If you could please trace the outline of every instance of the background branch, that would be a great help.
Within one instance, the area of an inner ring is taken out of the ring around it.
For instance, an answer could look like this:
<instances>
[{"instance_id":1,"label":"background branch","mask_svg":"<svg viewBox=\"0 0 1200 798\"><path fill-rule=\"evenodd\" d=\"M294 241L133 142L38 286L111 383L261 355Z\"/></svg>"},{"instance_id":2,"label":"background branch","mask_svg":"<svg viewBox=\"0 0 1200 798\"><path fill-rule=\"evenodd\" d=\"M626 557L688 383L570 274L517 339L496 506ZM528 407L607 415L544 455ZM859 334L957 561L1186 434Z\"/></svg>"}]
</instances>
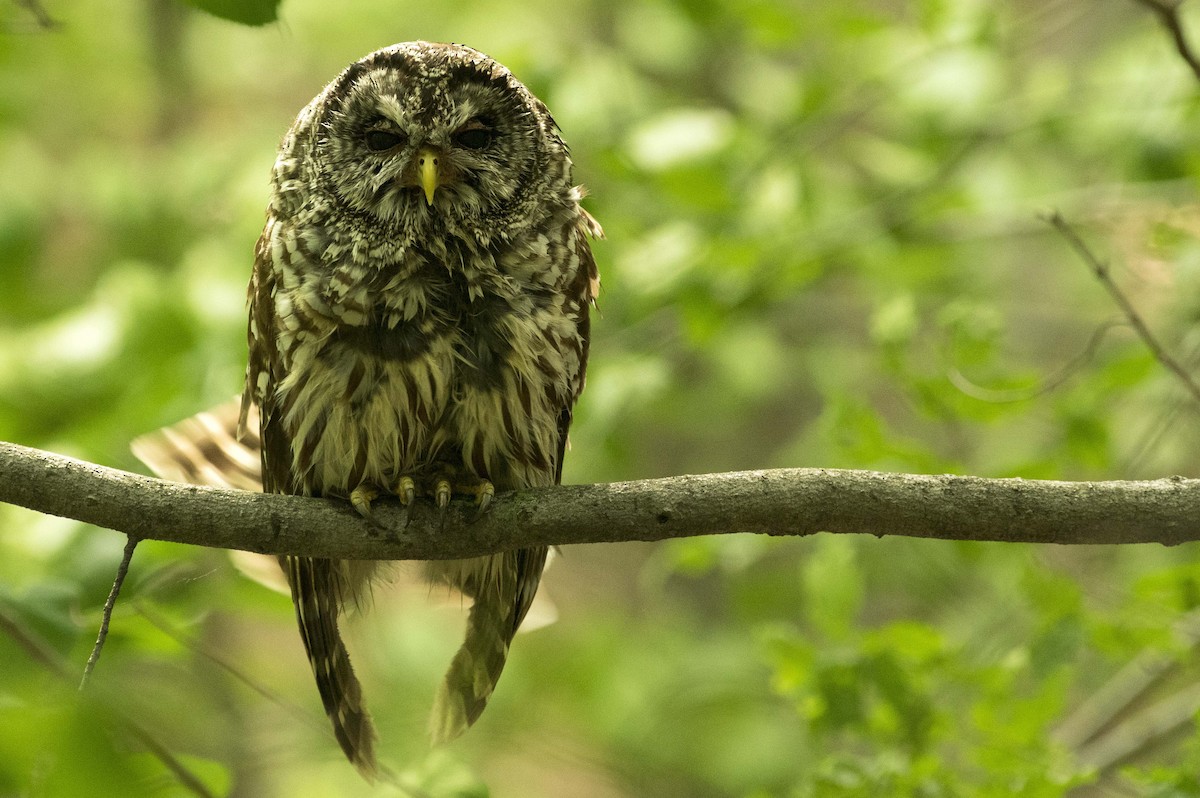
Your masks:
<instances>
[{"instance_id":1,"label":"background branch","mask_svg":"<svg viewBox=\"0 0 1200 798\"><path fill-rule=\"evenodd\" d=\"M1183 0L1134 0L1139 4L1151 10L1158 18L1171 37L1176 50L1180 56L1192 71L1195 76L1200 80L1200 60L1193 50L1183 29L1179 11Z\"/></svg>"},{"instance_id":2,"label":"background branch","mask_svg":"<svg viewBox=\"0 0 1200 798\"><path fill-rule=\"evenodd\" d=\"M39 28L47 31L56 29L60 27L61 23L56 20L47 12L42 3L37 0L17 0L17 4L27 10L33 17Z\"/></svg>"},{"instance_id":3,"label":"background branch","mask_svg":"<svg viewBox=\"0 0 1200 798\"><path fill-rule=\"evenodd\" d=\"M101 691L99 700L113 719L116 726L129 736L135 739L167 768L181 785L193 794L205 798L213 798L213 794L205 785L202 779L177 757L150 732L125 714L123 704L109 692ZM0 603L0 634L15 642L27 655L60 680L69 681L75 678L74 671L48 641L24 625ZM96 691L90 691L94 698Z\"/></svg>"},{"instance_id":4,"label":"background branch","mask_svg":"<svg viewBox=\"0 0 1200 798\"><path fill-rule=\"evenodd\" d=\"M1049 223L1060 232L1110 294L1130 324L1157 361L1176 376L1195 400L1200 403L1200 387L1190 374L1158 341L1132 303L1111 277L1109 265L1094 254L1074 229L1056 210L1045 217Z\"/></svg>"},{"instance_id":5,"label":"background branch","mask_svg":"<svg viewBox=\"0 0 1200 798\"><path fill-rule=\"evenodd\" d=\"M399 529L400 507L394 502L380 501L376 515L396 533L386 536L374 531L344 502L190 486L132 474L9 443L0 443L0 501L113 529L141 538L268 553L361 559L438 559L471 556L530 545L638 541L738 532L804 536L818 531L968 540L1081 544L1158 542L1171 545L1200 539L1200 481L1176 477L1144 482L1072 482L897 474L833 469L781 469L527 490L498 496L489 514L475 524L466 524L466 505L453 506L444 528L437 526L431 506L419 508L407 529Z\"/></svg>"}]
</instances>

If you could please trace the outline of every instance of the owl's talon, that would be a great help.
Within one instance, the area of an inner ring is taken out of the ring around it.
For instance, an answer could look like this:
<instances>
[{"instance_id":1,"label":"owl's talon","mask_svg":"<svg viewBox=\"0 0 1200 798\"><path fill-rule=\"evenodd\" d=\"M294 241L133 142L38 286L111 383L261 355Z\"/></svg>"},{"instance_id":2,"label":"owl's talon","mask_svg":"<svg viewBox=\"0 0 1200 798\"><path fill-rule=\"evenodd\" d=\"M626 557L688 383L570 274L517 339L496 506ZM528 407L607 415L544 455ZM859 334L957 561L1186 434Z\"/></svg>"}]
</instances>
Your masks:
<instances>
[{"instance_id":1,"label":"owl's talon","mask_svg":"<svg viewBox=\"0 0 1200 798\"><path fill-rule=\"evenodd\" d=\"M393 492L395 493L402 505L402 510L400 518L400 529L406 529L411 521L411 509L415 501L416 491L414 480L409 476L402 476L398 480Z\"/></svg>"},{"instance_id":2,"label":"owl's talon","mask_svg":"<svg viewBox=\"0 0 1200 798\"><path fill-rule=\"evenodd\" d=\"M448 508L452 492L451 486L448 480L444 479L440 479L435 483L434 495L436 505L440 511L444 512Z\"/></svg>"},{"instance_id":3,"label":"owl's talon","mask_svg":"<svg viewBox=\"0 0 1200 798\"><path fill-rule=\"evenodd\" d=\"M495 494L495 487L489 480L482 480L478 488L476 503L477 508L475 512L467 523L474 523L480 519L489 509Z\"/></svg>"},{"instance_id":4,"label":"owl's talon","mask_svg":"<svg viewBox=\"0 0 1200 798\"><path fill-rule=\"evenodd\" d=\"M410 476L402 476L398 481L397 485L394 491L404 506L409 506L415 501L415 482Z\"/></svg>"},{"instance_id":5,"label":"owl's talon","mask_svg":"<svg viewBox=\"0 0 1200 798\"><path fill-rule=\"evenodd\" d=\"M356 511L375 528L381 529L385 528L372 511L371 502L378 497L378 491L370 485L363 484L352 490L349 499L351 504Z\"/></svg>"},{"instance_id":6,"label":"owl's talon","mask_svg":"<svg viewBox=\"0 0 1200 798\"><path fill-rule=\"evenodd\" d=\"M445 524L448 513L448 509L452 491L452 487L448 480L440 477L435 484L434 493L435 503L439 512L439 528L444 529Z\"/></svg>"}]
</instances>

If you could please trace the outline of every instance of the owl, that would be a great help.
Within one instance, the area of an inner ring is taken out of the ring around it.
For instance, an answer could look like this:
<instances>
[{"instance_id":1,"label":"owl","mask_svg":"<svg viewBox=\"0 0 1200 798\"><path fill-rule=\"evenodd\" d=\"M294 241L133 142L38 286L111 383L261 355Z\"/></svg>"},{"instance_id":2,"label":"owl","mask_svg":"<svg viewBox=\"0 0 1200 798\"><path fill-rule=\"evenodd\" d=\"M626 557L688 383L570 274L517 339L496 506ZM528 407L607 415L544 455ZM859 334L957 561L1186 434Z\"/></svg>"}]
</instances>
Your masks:
<instances>
[{"instance_id":1,"label":"owl","mask_svg":"<svg viewBox=\"0 0 1200 798\"><path fill-rule=\"evenodd\" d=\"M272 175L272 193L249 287L248 361L239 433L260 440L263 491L340 499L377 525L372 507L381 497L395 497L408 510L423 501L442 514L456 495L484 512L496 491L558 484L573 408L583 388L589 341L589 312L600 285L588 238L601 236L600 227L580 205L583 190L573 184L571 159L548 109L501 64L466 46L411 41L379 50L350 65L301 111L282 142ZM427 579L461 591L473 600L463 641L435 697L429 731L436 743L457 737L480 716L502 672L512 640L535 595L548 553L542 546L490 556L425 564ZM338 627L343 611L366 597L377 563L286 556L279 558L289 584L304 647L335 735L347 758L367 776L375 772L375 731Z\"/></svg>"}]
</instances>

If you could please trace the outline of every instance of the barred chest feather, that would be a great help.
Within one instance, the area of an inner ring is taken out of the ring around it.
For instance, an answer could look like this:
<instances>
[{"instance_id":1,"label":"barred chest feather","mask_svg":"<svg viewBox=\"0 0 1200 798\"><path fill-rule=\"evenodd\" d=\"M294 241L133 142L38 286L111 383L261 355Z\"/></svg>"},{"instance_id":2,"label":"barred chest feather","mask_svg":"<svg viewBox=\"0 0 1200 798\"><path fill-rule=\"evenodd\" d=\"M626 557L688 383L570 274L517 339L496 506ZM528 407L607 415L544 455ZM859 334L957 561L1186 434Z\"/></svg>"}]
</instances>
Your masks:
<instances>
[{"instance_id":1,"label":"barred chest feather","mask_svg":"<svg viewBox=\"0 0 1200 798\"><path fill-rule=\"evenodd\" d=\"M278 361L272 379L259 375L259 391L272 390L291 449L292 468L300 493L343 496L363 481L390 488L402 474L421 476L439 469L459 469L490 480L499 488L548 485L554 483L564 414L581 387L585 343L579 324L587 297L577 247L583 246L570 208L563 208L541 232L485 249L442 237L426 248L409 247L380 259L378 250L362 257L320 238L313 226L296 227L270 221L263 241L269 251Z\"/></svg>"}]
</instances>

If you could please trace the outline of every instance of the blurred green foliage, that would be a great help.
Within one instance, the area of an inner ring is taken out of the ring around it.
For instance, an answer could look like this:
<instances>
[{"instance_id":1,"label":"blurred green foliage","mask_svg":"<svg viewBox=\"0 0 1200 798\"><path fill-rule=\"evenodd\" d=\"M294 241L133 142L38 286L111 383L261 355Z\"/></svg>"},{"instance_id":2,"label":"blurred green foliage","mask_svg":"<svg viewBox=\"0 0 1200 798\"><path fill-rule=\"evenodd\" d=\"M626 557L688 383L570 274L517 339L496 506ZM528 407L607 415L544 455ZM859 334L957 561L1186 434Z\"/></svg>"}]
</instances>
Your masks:
<instances>
[{"instance_id":1,"label":"blurred green foliage","mask_svg":"<svg viewBox=\"0 0 1200 798\"><path fill-rule=\"evenodd\" d=\"M1145 478L1198 471L1196 408L1126 327L1105 291L1037 213L1056 208L1078 226L1168 348L1193 367L1200 356L1200 89L1147 11L1128 0L817 2L806 0L430 3L285 1L276 26L248 28L163 0L124 4L43 4L56 25L46 30L21 2L0 4L0 438L136 470L127 441L236 394L244 365L244 289L276 144L298 109L347 63L384 44L418 38L466 42L502 60L554 110L609 239L595 246L604 276L588 389L579 408L565 479L584 482L776 466L819 466L1063 479ZM190 795L152 746L161 746L214 795L289 795L810 797L1199 795L1200 745L1194 732L1196 652L1176 624L1200 605L1196 547L1057 548L826 536L786 541L745 538L569 548L545 578L560 620L521 637L490 710L461 743L429 753L423 719L457 638L458 607L433 607L401 577L351 633L396 786L368 787L342 762L322 717L286 599L242 577L224 552L142 544L87 701L74 693L123 539L63 520L0 506L0 795ZM1113 725L1129 752L1115 758L1064 732L1125 665L1152 657L1168 676L1142 707L1183 707L1183 725L1161 737L1125 717ZM253 24L274 18L276 3L194 5Z\"/></svg>"},{"instance_id":2,"label":"blurred green foliage","mask_svg":"<svg viewBox=\"0 0 1200 798\"><path fill-rule=\"evenodd\" d=\"M277 20L279 0L182 0L188 5L207 12L220 18L248 25L264 25Z\"/></svg>"}]
</instances>

